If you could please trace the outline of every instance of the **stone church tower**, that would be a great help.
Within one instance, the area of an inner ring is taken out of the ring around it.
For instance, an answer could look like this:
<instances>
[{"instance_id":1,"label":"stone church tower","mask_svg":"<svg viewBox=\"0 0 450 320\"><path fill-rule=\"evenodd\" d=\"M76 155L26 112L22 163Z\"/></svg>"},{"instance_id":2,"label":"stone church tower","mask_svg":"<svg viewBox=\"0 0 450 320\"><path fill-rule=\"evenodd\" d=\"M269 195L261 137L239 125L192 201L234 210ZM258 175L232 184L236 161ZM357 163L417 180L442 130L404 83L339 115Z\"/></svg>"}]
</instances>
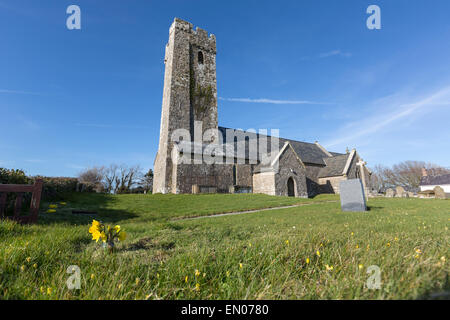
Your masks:
<instances>
[{"instance_id":1,"label":"stone church tower","mask_svg":"<svg viewBox=\"0 0 450 320\"><path fill-rule=\"evenodd\" d=\"M194 137L194 127L197 126L197 135L203 134L206 129L218 129L217 107L216 60L216 40L214 35L208 35L207 31L199 28L194 29L191 23L175 18L169 32L169 40L166 46L165 57L165 74L160 131L159 149L155 160L154 167L155 172L153 189L153 193L177 193L176 180L176 165L173 164L172 153L174 146L172 139L173 132L178 129L186 129L190 134L191 140L201 141L203 137ZM198 129L200 122L202 128Z\"/></svg>"}]
</instances>

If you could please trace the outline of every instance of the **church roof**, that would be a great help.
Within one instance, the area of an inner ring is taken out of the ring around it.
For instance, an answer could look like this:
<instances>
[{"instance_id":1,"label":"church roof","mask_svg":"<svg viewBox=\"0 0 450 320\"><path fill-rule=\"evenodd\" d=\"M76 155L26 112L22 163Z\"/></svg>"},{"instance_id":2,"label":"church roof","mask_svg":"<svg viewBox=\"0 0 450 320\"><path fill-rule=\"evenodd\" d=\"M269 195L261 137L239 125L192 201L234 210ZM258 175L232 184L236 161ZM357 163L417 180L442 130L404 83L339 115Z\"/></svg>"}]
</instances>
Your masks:
<instances>
[{"instance_id":1,"label":"church roof","mask_svg":"<svg viewBox=\"0 0 450 320\"><path fill-rule=\"evenodd\" d=\"M314 164L324 166L326 165L324 158L329 158L329 155L316 144L289 139L279 138L279 150L284 146L286 142L289 142L297 154L304 163ZM240 130L227 128L223 127L218 127L219 131L222 135L223 139L223 143L234 144L235 149L237 149L237 139L234 139L234 141L226 141L231 138L226 136L227 131L230 130L234 133L233 138L240 135L243 136L247 135L249 141L254 139L258 139L258 149L260 145L261 139L267 139L267 153L271 153L271 140L273 137L256 133L247 132ZM247 158L249 151L248 144L246 142L245 147L245 154ZM330 153L333 154L338 154L336 153Z\"/></svg>"},{"instance_id":2,"label":"church roof","mask_svg":"<svg viewBox=\"0 0 450 320\"><path fill-rule=\"evenodd\" d=\"M421 186L430 185L445 185L450 184L450 174L443 174L445 175L431 176L423 176L421 179L420 184Z\"/></svg>"},{"instance_id":3,"label":"church roof","mask_svg":"<svg viewBox=\"0 0 450 320\"><path fill-rule=\"evenodd\" d=\"M350 154L341 154L339 155L327 158L324 159L326 166L320 169L318 176L319 178L323 177L327 177L338 176L342 175Z\"/></svg>"}]
</instances>

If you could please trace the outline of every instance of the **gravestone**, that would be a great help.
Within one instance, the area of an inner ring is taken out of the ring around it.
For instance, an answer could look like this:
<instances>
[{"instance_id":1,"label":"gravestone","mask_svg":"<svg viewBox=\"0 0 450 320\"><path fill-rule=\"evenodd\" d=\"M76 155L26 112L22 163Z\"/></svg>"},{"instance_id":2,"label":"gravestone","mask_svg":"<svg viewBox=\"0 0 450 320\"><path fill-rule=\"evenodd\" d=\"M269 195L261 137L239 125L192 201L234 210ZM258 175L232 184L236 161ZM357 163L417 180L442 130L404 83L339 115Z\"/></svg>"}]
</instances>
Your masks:
<instances>
[{"instance_id":1,"label":"gravestone","mask_svg":"<svg viewBox=\"0 0 450 320\"><path fill-rule=\"evenodd\" d=\"M400 186L397 186L396 189L396 197L402 198L406 197L406 193L404 188Z\"/></svg>"},{"instance_id":2,"label":"gravestone","mask_svg":"<svg viewBox=\"0 0 450 320\"><path fill-rule=\"evenodd\" d=\"M446 195L442 187L438 186L437 186L432 190L434 190L435 198L438 199L446 199Z\"/></svg>"},{"instance_id":3,"label":"gravestone","mask_svg":"<svg viewBox=\"0 0 450 320\"><path fill-rule=\"evenodd\" d=\"M393 198L395 195L395 191L392 189L390 188L386 190L386 197Z\"/></svg>"},{"instance_id":4,"label":"gravestone","mask_svg":"<svg viewBox=\"0 0 450 320\"><path fill-rule=\"evenodd\" d=\"M340 182L340 191L341 207L342 211L350 211L354 212L365 211L367 210L366 204L366 200L362 183L360 179L353 179L349 180L344 180Z\"/></svg>"},{"instance_id":5,"label":"gravestone","mask_svg":"<svg viewBox=\"0 0 450 320\"><path fill-rule=\"evenodd\" d=\"M407 192L408 197L411 198L415 196L413 192Z\"/></svg>"}]
</instances>

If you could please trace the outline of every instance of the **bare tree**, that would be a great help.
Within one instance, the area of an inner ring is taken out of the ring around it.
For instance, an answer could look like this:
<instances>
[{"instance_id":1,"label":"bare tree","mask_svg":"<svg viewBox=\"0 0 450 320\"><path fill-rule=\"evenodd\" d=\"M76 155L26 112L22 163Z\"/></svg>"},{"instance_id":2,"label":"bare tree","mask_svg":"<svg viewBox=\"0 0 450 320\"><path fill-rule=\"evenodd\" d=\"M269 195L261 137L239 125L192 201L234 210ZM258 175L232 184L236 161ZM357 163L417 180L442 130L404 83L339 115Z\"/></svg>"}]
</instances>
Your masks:
<instances>
[{"instance_id":1,"label":"bare tree","mask_svg":"<svg viewBox=\"0 0 450 320\"><path fill-rule=\"evenodd\" d=\"M79 182L93 189L98 192L101 192L103 189L104 167L93 167L84 170L79 173L78 176Z\"/></svg>"},{"instance_id":2,"label":"bare tree","mask_svg":"<svg viewBox=\"0 0 450 320\"><path fill-rule=\"evenodd\" d=\"M116 177L115 193L126 193L130 192L133 187L139 182L142 177L142 170L139 165L129 167L125 164L121 164L118 169L118 173Z\"/></svg>"},{"instance_id":3,"label":"bare tree","mask_svg":"<svg viewBox=\"0 0 450 320\"><path fill-rule=\"evenodd\" d=\"M380 192L384 192L388 188L399 186L401 186L410 191L418 191L424 167L426 169L428 175L436 175L450 173L450 170L447 169L432 163L426 163L422 161L405 161L394 165L390 168L379 165L375 166L373 175L372 176L372 182Z\"/></svg>"},{"instance_id":4,"label":"bare tree","mask_svg":"<svg viewBox=\"0 0 450 320\"><path fill-rule=\"evenodd\" d=\"M122 193L127 193L131 192L134 187L138 185L141 180L143 176L142 170L139 165L129 167L128 165L124 164L119 165L115 164L112 164L104 170L104 178L103 182L105 187L106 192L115 194Z\"/></svg>"},{"instance_id":5,"label":"bare tree","mask_svg":"<svg viewBox=\"0 0 450 320\"><path fill-rule=\"evenodd\" d=\"M105 190L108 194L112 192L116 193L116 187L115 189L116 182L116 178L118 169L118 165L114 164L111 164L110 166L104 169L104 177L103 181Z\"/></svg>"},{"instance_id":6,"label":"bare tree","mask_svg":"<svg viewBox=\"0 0 450 320\"><path fill-rule=\"evenodd\" d=\"M147 173L143 176L140 182L140 186L147 192L149 191L152 192L153 188L153 180L154 174L152 169L149 169Z\"/></svg>"}]
</instances>

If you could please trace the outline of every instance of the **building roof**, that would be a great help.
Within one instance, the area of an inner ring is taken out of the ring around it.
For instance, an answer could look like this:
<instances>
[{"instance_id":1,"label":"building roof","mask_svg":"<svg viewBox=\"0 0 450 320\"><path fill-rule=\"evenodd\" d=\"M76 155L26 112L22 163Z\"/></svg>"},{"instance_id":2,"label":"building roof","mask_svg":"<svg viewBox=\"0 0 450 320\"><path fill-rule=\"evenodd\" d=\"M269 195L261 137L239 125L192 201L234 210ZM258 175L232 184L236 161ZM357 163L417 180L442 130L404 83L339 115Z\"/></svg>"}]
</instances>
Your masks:
<instances>
[{"instance_id":1,"label":"building roof","mask_svg":"<svg viewBox=\"0 0 450 320\"><path fill-rule=\"evenodd\" d=\"M318 176L319 178L326 177L339 176L343 175L344 167L345 169L350 154L341 154L333 157L325 158L324 159L326 166L320 169Z\"/></svg>"},{"instance_id":2,"label":"building roof","mask_svg":"<svg viewBox=\"0 0 450 320\"><path fill-rule=\"evenodd\" d=\"M423 176L421 179L420 184L421 186L432 185L445 185L450 184L450 174L443 174L445 175L431 176Z\"/></svg>"},{"instance_id":3,"label":"building roof","mask_svg":"<svg viewBox=\"0 0 450 320\"><path fill-rule=\"evenodd\" d=\"M324 166L326 165L324 158L330 158L317 144L299 141L294 140L290 139L279 138L279 150L284 146L286 142L289 142L294 150L300 158L304 163L319 165ZM258 149L260 146L262 139L267 139L267 150L265 153L271 153L271 140L273 137L256 133L247 132L240 130L227 128L223 127L219 127L219 132L221 132L223 139L223 143L233 143L232 141L227 141L227 139L233 138L234 142L235 149L237 149L238 140L233 137L227 137L226 133L228 130L236 136L249 136L248 140L258 139L257 140ZM246 142L245 147L245 154L248 158L249 152L248 145ZM333 154L339 154L337 153L330 153Z\"/></svg>"}]
</instances>

